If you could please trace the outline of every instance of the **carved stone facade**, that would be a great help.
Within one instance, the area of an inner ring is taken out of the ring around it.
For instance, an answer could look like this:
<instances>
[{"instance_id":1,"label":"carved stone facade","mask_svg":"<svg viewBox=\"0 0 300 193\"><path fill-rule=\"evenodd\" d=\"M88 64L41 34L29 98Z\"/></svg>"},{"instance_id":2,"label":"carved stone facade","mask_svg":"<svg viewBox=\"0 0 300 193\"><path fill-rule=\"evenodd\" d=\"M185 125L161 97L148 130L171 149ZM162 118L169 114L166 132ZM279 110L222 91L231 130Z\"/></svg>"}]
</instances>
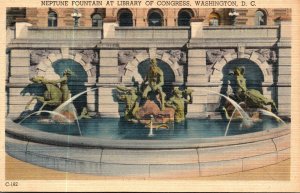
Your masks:
<instances>
[{"instance_id":1,"label":"carved stone facade","mask_svg":"<svg viewBox=\"0 0 300 193\"><path fill-rule=\"evenodd\" d=\"M8 42L8 78L7 82L8 98L8 115L15 116L21 112L30 96L20 96L20 91L30 83L30 78L36 75L47 76L53 79L59 78L53 69L53 64L58 61L65 60L71 60L79 64L87 75L87 81L83 83L87 89L94 88L98 89L88 93L87 102L89 111L97 113L103 117L118 117L123 113L113 96L116 85L124 84L129 87L133 85L132 78L141 83L143 79L138 69L140 64L152 58L156 58L167 67L174 79L167 85L171 87L178 86L193 88L194 103L187 105L187 117L198 118L216 117L220 115L217 109L220 103L220 97L217 93L222 93L224 82L224 71L230 64L249 65L255 67L260 74L261 87L263 94L273 99L277 103L280 115L290 115L291 58L290 25L290 20L282 19L271 25L262 27L245 26L207 27L205 22L200 19L192 20L190 27L175 27L174 19L176 15L173 9L167 9L167 13L174 12L165 19L173 18L173 27L164 28L140 27L145 24L136 17L135 27L119 27L116 19L104 20L103 28L59 28L40 28L42 22L31 23L21 22L17 23L14 35L19 33ZM27 12L48 14L49 9L29 8ZM106 15L117 17L118 9L111 10L107 8ZM213 10L207 9L203 13L197 12L198 15L208 15ZM83 13L91 13L95 10L85 9ZM246 15L255 13L255 9L247 11ZM137 9L137 12L144 12L148 9ZM29 21L34 18L34 15L28 15Z\"/></svg>"},{"instance_id":2,"label":"carved stone facade","mask_svg":"<svg viewBox=\"0 0 300 193\"><path fill-rule=\"evenodd\" d=\"M160 60L169 65L169 66L172 70L175 76L175 81L183 84L184 74L182 65L186 65L186 53L180 50L155 50L154 53L151 53L151 50L122 50L118 52L118 57L119 73L122 77L122 82L126 83L130 83L132 79L133 76L137 82L142 82L142 78L138 71L137 70L137 66L142 62L153 57Z\"/></svg>"}]
</instances>

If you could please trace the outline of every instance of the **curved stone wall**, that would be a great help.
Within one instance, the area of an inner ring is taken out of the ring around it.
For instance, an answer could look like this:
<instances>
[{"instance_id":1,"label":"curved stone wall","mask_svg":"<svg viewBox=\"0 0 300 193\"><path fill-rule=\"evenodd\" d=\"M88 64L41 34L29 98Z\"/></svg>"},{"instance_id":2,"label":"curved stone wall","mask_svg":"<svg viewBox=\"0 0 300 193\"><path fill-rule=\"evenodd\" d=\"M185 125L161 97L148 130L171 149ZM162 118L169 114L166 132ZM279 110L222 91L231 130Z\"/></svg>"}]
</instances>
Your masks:
<instances>
[{"instance_id":1,"label":"curved stone wall","mask_svg":"<svg viewBox=\"0 0 300 193\"><path fill-rule=\"evenodd\" d=\"M235 136L212 138L206 138L163 141L165 140L106 140L94 138L61 135L43 132L23 127L7 119L6 124L6 152L10 155L18 159L47 168L71 172L107 176L119 176L148 177L152 178L159 177L190 177L219 175L245 171L277 163L290 158L290 132L289 125L282 128L275 128L271 130Z\"/></svg>"}]
</instances>

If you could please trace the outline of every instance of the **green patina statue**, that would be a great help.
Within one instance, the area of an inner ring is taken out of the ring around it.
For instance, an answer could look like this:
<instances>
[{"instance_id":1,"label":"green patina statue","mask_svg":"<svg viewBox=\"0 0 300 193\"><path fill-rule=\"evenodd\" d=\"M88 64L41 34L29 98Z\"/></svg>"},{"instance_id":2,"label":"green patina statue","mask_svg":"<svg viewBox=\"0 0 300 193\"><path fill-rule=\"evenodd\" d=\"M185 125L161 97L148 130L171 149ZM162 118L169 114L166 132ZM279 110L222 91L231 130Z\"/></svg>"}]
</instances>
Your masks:
<instances>
[{"instance_id":1,"label":"green patina statue","mask_svg":"<svg viewBox=\"0 0 300 193\"><path fill-rule=\"evenodd\" d=\"M247 89L246 82L246 80L244 76L245 71L244 68L240 67L236 67L235 69L234 67L233 74L236 81L237 87L237 88L234 92L235 97L237 98L238 102L244 102L248 108L260 108L268 110L270 110L266 108L266 105L271 105L272 109L276 111L277 111L276 105L275 104L273 100L267 98L260 93L260 91L253 89Z\"/></svg>"},{"instance_id":2,"label":"green patina statue","mask_svg":"<svg viewBox=\"0 0 300 193\"><path fill-rule=\"evenodd\" d=\"M69 99L70 97L70 91L67 84L69 76L72 74L71 70L67 69L64 72L62 77L58 80L48 80L46 79L42 76L37 76L30 79L32 82L41 84L45 85L47 90L44 92L44 96L34 96L27 104L25 108L26 109L28 109L30 105L35 99L38 101L43 103L39 110L41 110L47 105L53 106L57 107L58 106ZM57 85L60 83L60 86Z\"/></svg>"},{"instance_id":3,"label":"green patina statue","mask_svg":"<svg viewBox=\"0 0 300 193\"><path fill-rule=\"evenodd\" d=\"M177 88L176 86L173 91L173 96L167 101L166 106L168 107L172 107L175 111L175 113L174 118L175 122L181 122L186 119L185 118L184 109L185 111L185 103L191 104L193 100L192 95L193 90L189 89L187 89L183 91L179 90L178 86ZM190 99L183 98L185 97L182 95L184 95Z\"/></svg>"},{"instance_id":4,"label":"green patina statue","mask_svg":"<svg viewBox=\"0 0 300 193\"><path fill-rule=\"evenodd\" d=\"M164 74L162 70L157 66L157 62L156 59L151 59L151 61L150 68L145 80L143 82L144 85L146 85L146 87L143 91L142 98L146 99L148 97L148 93L151 91L152 91L159 94L160 101L161 105L161 110L163 111L165 108L165 96L166 96L162 89L162 87L164 84Z\"/></svg>"},{"instance_id":5,"label":"green patina statue","mask_svg":"<svg viewBox=\"0 0 300 193\"><path fill-rule=\"evenodd\" d=\"M139 103L138 101L139 97L136 88L131 88L129 89L123 86L117 86L118 95L118 99L125 102L126 105L124 114L125 120L131 120L136 119L136 113L138 112L139 108Z\"/></svg>"},{"instance_id":6,"label":"green patina statue","mask_svg":"<svg viewBox=\"0 0 300 193\"><path fill-rule=\"evenodd\" d=\"M60 106L63 103L67 101L71 98L71 93L68 86L68 81L69 77L74 73L69 69L65 69L63 75L60 79L56 80L50 80L46 79L42 76L37 76L30 79L32 82L45 85L46 87L46 91L44 92L44 96L34 96L27 104L25 108L27 110L31 104L33 100L37 99L36 100L43 103L39 110L40 111L47 105L55 107L55 108ZM60 111L59 113L65 116L69 121L73 121L76 119L77 115L76 110L72 102L62 109L58 110ZM87 107L84 107L80 115L77 119L87 119L91 118L91 117L88 112ZM59 116L55 116L52 118L59 122L63 122L66 120L62 120Z\"/></svg>"},{"instance_id":7,"label":"green patina statue","mask_svg":"<svg viewBox=\"0 0 300 193\"><path fill-rule=\"evenodd\" d=\"M192 94L193 90L189 89L182 91L177 88L173 89L173 97L171 97L169 101L166 102L165 99L166 94L163 91L162 87L164 84L164 73L157 65L156 59L151 59L151 62L149 71L139 90L135 88L127 88L124 86L117 86L116 88L118 92L118 99L125 102L126 106L124 116L126 120L135 122L136 121L141 122L139 123L147 124L150 116L154 117L152 123L160 127L161 123L166 123L171 120L175 120L177 122L182 122L185 118L185 103L192 103ZM156 98L159 94L160 103L160 107L152 100L157 100L148 96L150 92L154 93ZM144 104L141 99L145 99L149 97L150 98ZM136 88L140 88L138 84Z\"/></svg>"}]
</instances>

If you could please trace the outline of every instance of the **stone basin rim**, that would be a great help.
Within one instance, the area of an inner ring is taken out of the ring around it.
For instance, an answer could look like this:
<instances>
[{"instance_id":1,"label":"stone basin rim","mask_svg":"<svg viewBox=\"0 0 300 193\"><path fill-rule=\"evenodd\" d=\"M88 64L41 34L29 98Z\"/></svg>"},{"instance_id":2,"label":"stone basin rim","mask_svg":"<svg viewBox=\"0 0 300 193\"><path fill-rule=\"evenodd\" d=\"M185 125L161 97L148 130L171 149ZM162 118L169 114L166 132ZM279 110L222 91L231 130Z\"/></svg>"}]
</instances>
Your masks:
<instances>
[{"instance_id":1,"label":"stone basin rim","mask_svg":"<svg viewBox=\"0 0 300 193\"><path fill-rule=\"evenodd\" d=\"M7 118L6 121L5 130L6 134L22 140L57 146L96 148L121 149L191 149L198 148L219 147L231 145L238 145L248 143L253 143L258 141L262 141L275 138L286 135L290 133L290 123L281 127L271 129L263 131L231 136L224 136L208 138L193 138L187 139L149 140L138 140L116 139L101 139L97 138L76 136L68 135L64 135L53 133L40 131L24 127L12 121L11 119Z\"/></svg>"}]
</instances>

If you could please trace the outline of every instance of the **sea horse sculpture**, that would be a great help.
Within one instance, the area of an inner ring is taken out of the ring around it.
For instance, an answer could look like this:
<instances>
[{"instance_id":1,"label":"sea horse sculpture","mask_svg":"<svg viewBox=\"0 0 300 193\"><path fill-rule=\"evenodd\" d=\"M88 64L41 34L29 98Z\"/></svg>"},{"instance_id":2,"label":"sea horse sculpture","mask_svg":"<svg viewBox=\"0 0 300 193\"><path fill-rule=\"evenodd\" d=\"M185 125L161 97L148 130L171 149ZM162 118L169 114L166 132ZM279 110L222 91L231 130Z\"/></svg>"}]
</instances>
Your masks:
<instances>
[{"instance_id":1,"label":"sea horse sculpture","mask_svg":"<svg viewBox=\"0 0 300 193\"><path fill-rule=\"evenodd\" d=\"M56 80L48 80L46 79L42 76L37 76L30 79L32 82L41 84L45 85L47 90L44 92L44 96L34 96L27 104L25 108L27 110L33 101L36 100L43 103L39 110L41 110L47 105L53 106L56 107L66 101L70 98L70 91L67 84L68 80L72 73L70 69L66 69L63 74L63 75L60 79ZM60 82L60 88L58 85Z\"/></svg>"},{"instance_id":2,"label":"sea horse sculpture","mask_svg":"<svg viewBox=\"0 0 300 193\"><path fill-rule=\"evenodd\" d=\"M263 109L269 111L270 111L274 110L276 113L277 109L276 106L273 100L267 98L260 93L260 91L253 89L248 89L246 85L246 80L244 77L245 70L241 67L235 67L231 73L234 77L236 83L236 87L233 92L233 93L229 95L229 97L236 101L249 115L253 123L254 122L259 122L261 121L260 117L260 113L259 109ZM229 120L229 119L236 120L243 120L243 118L237 110L234 109L236 108L229 103L227 103L227 105L220 108L224 111L225 118ZM267 105L271 106L271 110L267 109Z\"/></svg>"},{"instance_id":3,"label":"sea horse sculpture","mask_svg":"<svg viewBox=\"0 0 300 193\"><path fill-rule=\"evenodd\" d=\"M277 113L277 109L274 101L265 97L260 91L253 89L248 89L246 85L246 80L244 76L245 71L244 68L240 67L236 67L235 69L234 67L233 74L236 81L237 87L237 88L234 94L239 101L240 102L244 102L248 108L261 108L266 110L270 110L265 106L270 105L271 105L272 109Z\"/></svg>"}]
</instances>

